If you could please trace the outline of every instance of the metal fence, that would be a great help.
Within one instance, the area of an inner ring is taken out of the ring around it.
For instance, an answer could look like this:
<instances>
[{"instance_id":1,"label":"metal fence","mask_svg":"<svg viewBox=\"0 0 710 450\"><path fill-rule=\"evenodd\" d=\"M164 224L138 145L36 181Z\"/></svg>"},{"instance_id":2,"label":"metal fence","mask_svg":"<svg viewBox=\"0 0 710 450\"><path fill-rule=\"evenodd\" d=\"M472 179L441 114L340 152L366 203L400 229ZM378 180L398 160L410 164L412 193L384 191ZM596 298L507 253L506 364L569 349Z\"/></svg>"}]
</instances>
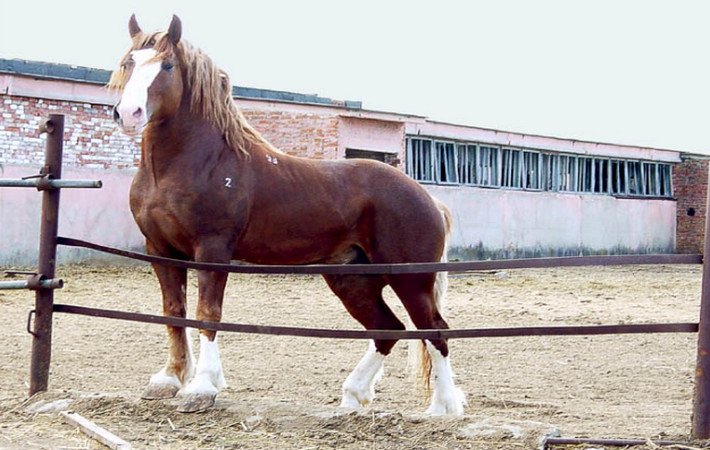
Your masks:
<instances>
[{"instance_id":1,"label":"metal fence","mask_svg":"<svg viewBox=\"0 0 710 450\"><path fill-rule=\"evenodd\" d=\"M439 263L289 266L214 264L164 258L112 248L81 240L58 236L59 201L61 188L101 188L101 181L61 179L64 119L64 115L51 115L40 130L47 133L45 165L39 174L22 180L0 179L0 187L36 187L42 194L42 209L37 273L31 273L26 281L0 282L0 289L31 289L36 291L35 307L28 315L27 330L32 336L30 395L47 389L51 357L52 313L64 313L185 327L245 333L297 336L316 338L360 339L446 339L523 336L557 336L610 334L698 332L698 351L692 425L692 436L702 439L710 438L710 309L710 264L700 255L634 255L569 257ZM137 260L192 269L238 273L283 274L382 274L427 273L442 271L455 272L527 268L645 264L703 264L703 275L700 317L698 323L678 323L500 328L429 330L337 330L210 322L54 303L53 289L62 288L62 280L55 279L57 245L81 247ZM710 254L710 243L707 239L703 253ZM705 236L710 233L710 221L706 220Z\"/></svg>"}]
</instances>

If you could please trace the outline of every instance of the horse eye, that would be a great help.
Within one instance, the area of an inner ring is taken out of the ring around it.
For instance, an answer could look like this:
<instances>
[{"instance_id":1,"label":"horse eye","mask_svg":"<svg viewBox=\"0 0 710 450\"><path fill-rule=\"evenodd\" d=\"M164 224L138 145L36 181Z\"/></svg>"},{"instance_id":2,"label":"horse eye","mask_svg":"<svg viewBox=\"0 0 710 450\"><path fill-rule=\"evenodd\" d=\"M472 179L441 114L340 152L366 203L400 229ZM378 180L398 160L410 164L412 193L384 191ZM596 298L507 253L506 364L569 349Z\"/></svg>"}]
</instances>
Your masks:
<instances>
[{"instance_id":1,"label":"horse eye","mask_svg":"<svg viewBox=\"0 0 710 450\"><path fill-rule=\"evenodd\" d=\"M163 61L161 65L162 70L168 71L172 70L174 66L173 65L171 62L167 61Z\"/></svg>"}]
</instances>

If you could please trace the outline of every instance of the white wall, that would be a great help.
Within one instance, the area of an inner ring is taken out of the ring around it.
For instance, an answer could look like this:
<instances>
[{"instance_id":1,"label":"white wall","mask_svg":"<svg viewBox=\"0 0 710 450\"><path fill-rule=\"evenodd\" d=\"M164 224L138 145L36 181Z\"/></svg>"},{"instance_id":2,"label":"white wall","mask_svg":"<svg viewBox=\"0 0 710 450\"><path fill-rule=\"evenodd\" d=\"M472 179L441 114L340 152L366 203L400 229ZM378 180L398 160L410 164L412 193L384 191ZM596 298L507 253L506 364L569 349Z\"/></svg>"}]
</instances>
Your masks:
<instances>
[{"instance_id":1,"label":"white wall","mask_svg":"<svg viewBox=\"0 0 710 450\"><path fill-rule=\"evenodd\" d=\"M673 252L675 248L676 214L676 201L670 200L619 199L605 195L548 193L468 187L452 187L427 185L426 190L452 208L454 224L450 245L453 257L483 257L555 256L559 255Z\"/></svg>"}]
</instances>

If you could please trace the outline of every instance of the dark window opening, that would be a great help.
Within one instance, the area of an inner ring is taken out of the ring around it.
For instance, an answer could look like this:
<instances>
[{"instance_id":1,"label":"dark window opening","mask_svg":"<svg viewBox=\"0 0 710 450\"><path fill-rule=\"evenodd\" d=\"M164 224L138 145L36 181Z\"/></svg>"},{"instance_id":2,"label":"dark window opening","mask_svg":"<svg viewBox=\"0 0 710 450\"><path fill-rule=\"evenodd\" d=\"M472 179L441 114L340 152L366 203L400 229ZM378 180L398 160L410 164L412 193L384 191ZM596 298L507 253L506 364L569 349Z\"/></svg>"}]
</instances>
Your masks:
<instances>
[{"instance_id":1,"label":"dark window opening","mask_svg":"<svg viewBox=\"0 0 710 450\"><path fill-rule=\"evenodd\" d=\"M372 151L353 149L347 148L345 152L345 159L370 159L385 162L386 153L382 152Z\"/></svg>"}]
</instances>

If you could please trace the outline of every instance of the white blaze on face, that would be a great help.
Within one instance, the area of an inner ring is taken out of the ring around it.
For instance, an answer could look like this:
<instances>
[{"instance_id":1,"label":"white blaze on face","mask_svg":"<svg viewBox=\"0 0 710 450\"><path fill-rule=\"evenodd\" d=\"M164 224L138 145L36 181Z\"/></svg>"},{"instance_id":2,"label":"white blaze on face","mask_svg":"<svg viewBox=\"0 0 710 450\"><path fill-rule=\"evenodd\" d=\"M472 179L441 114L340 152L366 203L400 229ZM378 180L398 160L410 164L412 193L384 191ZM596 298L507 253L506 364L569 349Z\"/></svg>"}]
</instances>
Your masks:
<instances>
[{"instance_id":1,"label":"white blaze on face","mask_svg":"<svg viewBox=\"0 0 710 450\"><path fill-rule=\"evenodd\" d=\"M125 133L131 135L140 134L146 125L149 119L147 110L148 90L159 73L161 69L161 61L151 61L158 54L153 48L131 51L131 55L134 62L134 67L130 78L124 88L121 99L116 108L121 120L121 125Z\"/></svg>"}]
</instances>

